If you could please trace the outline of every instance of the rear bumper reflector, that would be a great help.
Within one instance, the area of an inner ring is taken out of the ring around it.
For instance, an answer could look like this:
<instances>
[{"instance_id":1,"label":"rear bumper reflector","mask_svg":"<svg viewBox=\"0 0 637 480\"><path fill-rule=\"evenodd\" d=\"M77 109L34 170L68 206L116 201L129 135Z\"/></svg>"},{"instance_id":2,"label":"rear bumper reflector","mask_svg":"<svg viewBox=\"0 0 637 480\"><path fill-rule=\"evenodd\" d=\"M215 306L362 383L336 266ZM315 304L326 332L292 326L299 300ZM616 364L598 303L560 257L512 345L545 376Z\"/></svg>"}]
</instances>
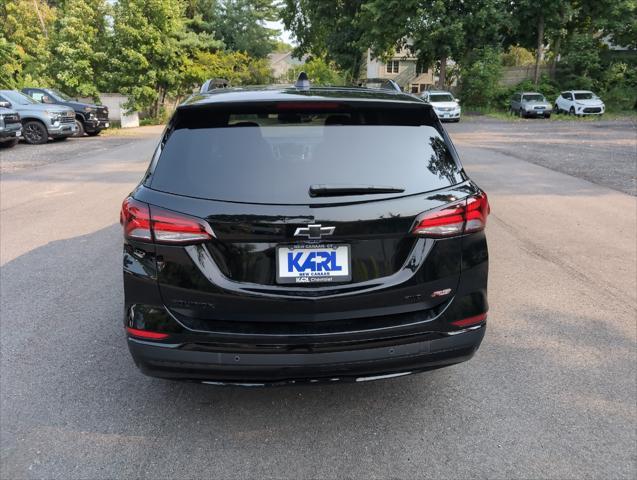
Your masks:
<instances>
[{"instance_id":1,"label":"rear bumper reflector","mask_svg":"<svg viewBox=\"0 0 637 480\"><path fill-rule=\"evenodd\" d=\"M465 327L481 323L486 320L487 316L487 312L481 314L463 319L451 322L452 325L460 327Z\"/></svg>"},{"instance_id":2,"label":"rear bumper reflector","mask_svg":"<svg viewBox=\"0 0 637 480\"><path fill-rule=\"evenodd\" d=\"M160 340L165 339L169 337L169 335L165 333L156 332L143 330L127 327L126 330L129 335L139 338L154 340Z\"/></svg>"}]
</instances>

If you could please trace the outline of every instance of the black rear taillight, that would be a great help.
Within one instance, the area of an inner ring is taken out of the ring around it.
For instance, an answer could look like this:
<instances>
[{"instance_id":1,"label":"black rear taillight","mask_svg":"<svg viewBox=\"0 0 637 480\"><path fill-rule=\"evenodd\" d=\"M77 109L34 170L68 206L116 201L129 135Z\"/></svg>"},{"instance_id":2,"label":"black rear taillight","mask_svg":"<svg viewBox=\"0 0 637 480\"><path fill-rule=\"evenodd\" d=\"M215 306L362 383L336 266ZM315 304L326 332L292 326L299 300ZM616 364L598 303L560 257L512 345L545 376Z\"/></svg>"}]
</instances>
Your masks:
<instances>
[{"instance_id":1,"label":"black rear taillight","mask_svg":"<svg viewBox=\"0 0 637 480\"><path fill-rule=\"evenodd\" d=\"M487 195L483 192L471 196L464 200L444 206L435 210L426 212L418 216L411 233L420 236L434 238L445 238L480 231L485 228L487 217L490 211Z\"/></svg>"},{"instance_id":2,"label":"black rear taillight","mask_svg":"<svg viewBox=\"0 0 637 480\"><path fill-rule=\"evenodd\" d=\"M212 239L214 234L208 223L201 219L146 204L128 196L123 202L120 217L120 222L123 226L125 238L146 242L153 241L164 244L178 244L182 245L200 243Z\"/></svg>"}]
</instances>

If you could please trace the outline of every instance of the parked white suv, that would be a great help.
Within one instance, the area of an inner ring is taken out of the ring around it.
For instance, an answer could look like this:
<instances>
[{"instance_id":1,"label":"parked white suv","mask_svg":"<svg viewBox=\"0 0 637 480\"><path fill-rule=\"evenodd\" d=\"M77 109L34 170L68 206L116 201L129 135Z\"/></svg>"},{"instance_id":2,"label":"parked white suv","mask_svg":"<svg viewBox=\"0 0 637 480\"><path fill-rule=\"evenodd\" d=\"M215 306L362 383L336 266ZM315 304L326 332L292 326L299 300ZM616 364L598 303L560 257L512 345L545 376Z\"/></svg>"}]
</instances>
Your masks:
<instances>
[{"instance_id":1,"label":"parked white suv","mask_svg":"<svg viewBox=\"0 0 637 480\"><path fill-rule=\"evenodd\" d=\"M431 91L426 91L420 96L424 101L430 103L438 117L442 121L446 121L459 122L461 114L461 108L458 101L450 92L437 90L429 90Z\"/></svg>"},{"instance_id":2,"label":"parked white suv","mask_svg":"<svg viewBox=\"0 0 637 480\"><path fill-rule=\"evenodd\" d=\"M563 91L555 102L554 109L556 113L567 113L573 115L599 115L603 114L605 110L605 106L602 100L591 91L579 90Z\"/></svg>"}]
</instances>

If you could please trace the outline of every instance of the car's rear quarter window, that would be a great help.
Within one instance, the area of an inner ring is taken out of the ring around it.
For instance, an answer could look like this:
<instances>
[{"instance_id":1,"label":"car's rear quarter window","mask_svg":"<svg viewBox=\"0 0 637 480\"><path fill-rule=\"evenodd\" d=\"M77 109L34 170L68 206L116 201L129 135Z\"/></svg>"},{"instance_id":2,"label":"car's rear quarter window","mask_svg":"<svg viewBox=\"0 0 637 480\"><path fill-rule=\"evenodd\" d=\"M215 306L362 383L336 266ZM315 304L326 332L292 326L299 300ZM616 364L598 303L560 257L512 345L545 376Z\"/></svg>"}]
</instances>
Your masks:
<instances>
[{"instance_id":1,"label":"car's rear quarter window","mask_svg":"<svg viewBox=\"0 0 637 480\"><path fill-rule=\"evenodd\" d=\"M232 110L226 109L187 108L178 111L166 136L161 154L149 179L149 187L170 193L201 198L241 202L295 204L325 202L326 198L312 199L309 193L310 186L318 184L387 186L402 189L401 196L439 189L462 181L460 170L428 109L418 106L407 108L363 108L326 103L322 105L281 104L258 108L243 107ZM352 198L332 197L329 202L348 200Z\"/></svg>"}]
</instances>

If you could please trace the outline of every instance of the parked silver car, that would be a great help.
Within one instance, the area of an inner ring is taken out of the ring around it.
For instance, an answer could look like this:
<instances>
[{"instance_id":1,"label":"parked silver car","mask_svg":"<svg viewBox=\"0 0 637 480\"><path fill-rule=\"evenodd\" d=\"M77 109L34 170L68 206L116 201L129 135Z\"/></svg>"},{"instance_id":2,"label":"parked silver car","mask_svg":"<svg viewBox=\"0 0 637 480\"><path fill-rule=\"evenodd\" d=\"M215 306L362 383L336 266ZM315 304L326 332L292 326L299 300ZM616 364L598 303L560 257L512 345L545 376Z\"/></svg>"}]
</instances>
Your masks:
<instances>
[{"instance_id":1,"label":"parked silver car","mask_svg":"<svg viewBox=\"0 0 637 480\"><path fill-rule=\"evenodd\" d=\"M430 90L422 93L421 98L425 101L431 104L436 114L441 121L445 121L460 122L461 108L459 104L459 100L454 97L450 92L439 90Z\"/></svg>"},{"instance_id":2,"label":"parked silver car","mask_svg":"<svg viewBox=\"0 0 637 480\"><path fill-rule=\"evenodd\" d=\"M63 140L75 134L77 127L75 123L75 114L72 108L63 106L42 104L16 90L0 90L0 101L20 114L23 130L23 139L30 144L45 144L50 136L55 140Z\"/></svg>"},{"instance_id":3,"label":"parked silver car","mask_svg":"<svg viewBox=\"0 0 637 480\"><path fill-rule=\"evenodd\" d=\"M17 112L8 108L8 103L0 102L0 148L11 148L17 144L21 136L22 128L20 116Z\"/></svg>"},{"instance_id":4,"label":"parked silver car","mask_svg":"<svg viewBox=\"0 0 637 480\"><path fill-rule=\"evenodd\" d=\"M535 92L517 92L510 98L510 105L509 109L512 114L516 114L523 118L530 117L537 117L550 118L552 109L551 105L541 93Z\"/></svg>"}]
</instances>

